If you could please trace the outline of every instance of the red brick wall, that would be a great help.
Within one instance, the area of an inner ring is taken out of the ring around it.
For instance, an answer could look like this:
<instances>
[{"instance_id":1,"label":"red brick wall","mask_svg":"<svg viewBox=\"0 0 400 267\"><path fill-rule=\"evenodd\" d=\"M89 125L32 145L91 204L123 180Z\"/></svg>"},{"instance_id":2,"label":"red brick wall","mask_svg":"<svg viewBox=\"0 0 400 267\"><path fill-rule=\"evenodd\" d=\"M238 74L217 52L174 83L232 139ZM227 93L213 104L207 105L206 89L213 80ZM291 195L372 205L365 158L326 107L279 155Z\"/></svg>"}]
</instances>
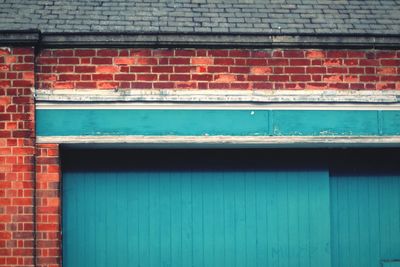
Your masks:
<instances>
[{"instance_id":1,"label":"red brick wall","mask_svg":"<svg viewBox=\"0 0 400 267\"><path fill-rule=\"evenodd\" d=\"M59 146L56 144L37 144L36 170L37 210L36 209L37 233L37 266L59 266L61 251L60 221L61 217L60 181L59 152Z\"/></svg>"},{"instance_id":2,"label":"red brick wall","mask_svg":"<svg viewBox=\"0 0 400 267\"><path fill-rule=\"evenodd\" d=\"M102 89L125 88L152 89L346 89L361 90L400 89L400 51L366 50L309 50L305 49L287 50L276 49L272 50L195 50L135 49L77 49L51 50L43 50L38 59L38 88L43 89Z\"/></svg>"},{"instance_id":3,"label":"red brick wall","mask_svg":"<svg viewBox=\"0 0 400 267\"><path fill-rule=\"evenodd\" d=\"M34 164L34 105L32 88L34 83L34 53L33 48L0 48L0 266L32 266L33 262L33 186Z\"/></svg>"},{"instance_id":4,"label":"red brick wall","mask_svg":"<svg viewBox=\"0 0 400 267\"><path fill-rule=\"evenodd\" d=\"M123 49L46 49L41 52L37 59L36 86L40 89L111 89L115 88L160 89L352 89L358 90L371 89L400 89L400 51L362 50L213 50ZM36 188L37 200L36 218L37 262L39 266L59 266L61 261L61 250L60 221L61 217L59 149L57 144L39 145L35 149L33 85L35 76L34 69L34 48L0 48L0 266L33 266L34 214L33 205L34 179L34 170L36 170ZM33 167L36 154L36 168Z\"/></svg>"}]
</instances>

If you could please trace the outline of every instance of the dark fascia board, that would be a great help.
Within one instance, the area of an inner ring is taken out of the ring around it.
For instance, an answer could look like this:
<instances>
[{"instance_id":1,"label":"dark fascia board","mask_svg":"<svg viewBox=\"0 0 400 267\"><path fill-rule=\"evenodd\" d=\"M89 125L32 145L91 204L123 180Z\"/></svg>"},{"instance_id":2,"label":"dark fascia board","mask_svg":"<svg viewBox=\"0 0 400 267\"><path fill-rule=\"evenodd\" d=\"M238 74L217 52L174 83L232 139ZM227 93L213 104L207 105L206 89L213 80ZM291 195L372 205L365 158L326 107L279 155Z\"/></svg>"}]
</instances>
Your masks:
<instances>
[{"instance_id":1,"label":"dark fascia board","mask_svg":"<svg viewBox=\"0 0 400 267\"><path fill-rule=\"evenodd\" d=\"M291 34L269 33L265 34L251 33L169 33L147 32L125 32L121 33L105 32L88 32L70 33L66 32L58 33L42 33L37 29L30 30L8 31L0 31L0 45L20 46L27 45L49 48L80 47L127 47L150 48L336 48L399 49L400 47L400 35L391 34L374 35L376 34Z\"/></svg>"},{"instance_id":2,"label":"dark fascia board","mask_svg":"<svg viewBox=\"0 0 400 267\"><path fill-rule=\"evenodd\" d=\"M16 30L18 31L11 30L7 31L7 30L0 31L0 45L11 46L36 46L40 41L41 33L37 30L33 29L31 30Z\"/></svg>"},{"instance_id":3,"label":"dark fascia board","mask_svg":"<svg viewBox=\"0 0 400 267\"><path fill-rule=\"evenodd\" d=\"M322 35L310 34L294 34L290 35L286 34L216 33L109 33L47 33L42 35L41 45L45 47L138 47L161 48L174 48L178 47L193 48L281 48L289 47L298 48L361 48L396 49L400 48L400 35L371 35L365 34L361 35L353 34L326 34Z\"/></svg>"}]
</instances>

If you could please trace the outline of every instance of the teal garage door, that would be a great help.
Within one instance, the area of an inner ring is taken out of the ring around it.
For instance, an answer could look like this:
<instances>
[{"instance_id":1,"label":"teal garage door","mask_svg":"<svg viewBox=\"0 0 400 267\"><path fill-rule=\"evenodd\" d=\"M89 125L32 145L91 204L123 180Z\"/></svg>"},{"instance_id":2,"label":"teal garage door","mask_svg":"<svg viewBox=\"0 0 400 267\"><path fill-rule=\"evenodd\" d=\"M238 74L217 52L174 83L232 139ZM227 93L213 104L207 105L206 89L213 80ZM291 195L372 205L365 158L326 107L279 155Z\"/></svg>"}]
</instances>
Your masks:
<instances>
[{"instance_id":1,"label":"teal garage door","mask_svg":"<svg viewBox=\"0 0 400 267\"><path fill-rule=\"evenodd\" d=\"M331 166L338 159L332 159L324 152L312 152L313 156L305 156L304 152L251 150L197 151L147 150L105 151L68 151L63 154L63 266L71 267L90 266L167 266L174 267L183 266L249 267L258 266L287 267L371 266L380 267L383 260L394 260L400 258L400 178L393 174L348 172L346 168Z\"/></svg>"}]
</instances>

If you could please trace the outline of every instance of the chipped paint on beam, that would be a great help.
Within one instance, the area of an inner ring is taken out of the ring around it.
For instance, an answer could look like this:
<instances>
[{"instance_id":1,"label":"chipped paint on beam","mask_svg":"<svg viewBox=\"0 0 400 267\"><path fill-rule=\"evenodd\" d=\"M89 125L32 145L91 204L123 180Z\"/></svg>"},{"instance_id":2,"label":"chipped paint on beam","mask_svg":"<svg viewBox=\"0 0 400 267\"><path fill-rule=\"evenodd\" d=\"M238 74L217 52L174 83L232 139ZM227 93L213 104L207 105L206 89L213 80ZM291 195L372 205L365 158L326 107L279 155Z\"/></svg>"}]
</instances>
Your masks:
<instances>
[{"instance_id":1,"label":"chipped paint on beam","mask_svg":"<svg viewBox=\"0 0 400 267\"><path fill-rule=\"evenodd\" d=\"M103 103L93 102L85 103L53 102L41 102L36 104L36 110L57 110L61 109L78 110L159 110L400 110L400 104L364 103L353 104L345 103L278 103L219 103L153 103L119 102Z\"/></svg>"},{"instance_id":2,"label":"chipped paint on beam","mask_svg":"<svg viewBox=\"0 0 400 267\"><path fill-rule=\"evenodd\" d=\"M396 90L386 90L382 91L372 90L364 90L360 91L352 90L301 90L297 91L291 90L245 90L241 91L237 90L175 90L171 89L155 90L133 90L127 89L106 90L78 89L76 90L36 90L36 100L40 102L203 102L228 102L261 103L282 103L287 102L312 103L400 103L400 92Z\"/></svg>"},{"instance_id":3,"label":"chipped paint on beam","mask_svg":"<svg viewBox=\"0 0 400 267\"><path fill-rule=\"evenodd\" d=\"M247 147L252 148L267 148L271 147L282 148L294 148L301 147L305 148L324 147L400 147L400 136L379 136L375 137L355 136L342 136L338 137L328 136L281 136L277 137L267 136L37 136L37 143L57 143L67 145L100 145L112 147L120 146L125 147L161 148L180 147L188 148L193 147L206 148L204 147L217 148L243 148Z\"/></svg>"}]
</instances>

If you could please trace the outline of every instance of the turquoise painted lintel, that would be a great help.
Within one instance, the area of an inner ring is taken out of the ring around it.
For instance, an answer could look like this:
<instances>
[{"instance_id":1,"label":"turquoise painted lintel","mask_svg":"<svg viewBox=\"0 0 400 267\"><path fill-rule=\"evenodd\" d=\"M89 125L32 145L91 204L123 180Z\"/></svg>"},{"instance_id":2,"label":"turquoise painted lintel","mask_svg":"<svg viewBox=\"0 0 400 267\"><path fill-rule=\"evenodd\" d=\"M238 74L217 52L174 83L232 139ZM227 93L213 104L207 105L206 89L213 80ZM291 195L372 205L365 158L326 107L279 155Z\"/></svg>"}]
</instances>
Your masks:
<instances>
[{"instance_id":1,"label":"turquoise painted lintel","mask_svg":"<svg viewBox=\"0 0 400 267\"><path fill-rule=\"evenodd\" d=\"M393 136L400 135L400 111L376 110L219 110L192 110L186 109L182 110L168 109L170 110L147 109L143 110L133 109L38 109L37 113L37 136L92 136L113 135L117 136L128 135L160 136L164 135L175 136L216 136L220 135L231 136Z\"/></svg>"}]
</instances>

